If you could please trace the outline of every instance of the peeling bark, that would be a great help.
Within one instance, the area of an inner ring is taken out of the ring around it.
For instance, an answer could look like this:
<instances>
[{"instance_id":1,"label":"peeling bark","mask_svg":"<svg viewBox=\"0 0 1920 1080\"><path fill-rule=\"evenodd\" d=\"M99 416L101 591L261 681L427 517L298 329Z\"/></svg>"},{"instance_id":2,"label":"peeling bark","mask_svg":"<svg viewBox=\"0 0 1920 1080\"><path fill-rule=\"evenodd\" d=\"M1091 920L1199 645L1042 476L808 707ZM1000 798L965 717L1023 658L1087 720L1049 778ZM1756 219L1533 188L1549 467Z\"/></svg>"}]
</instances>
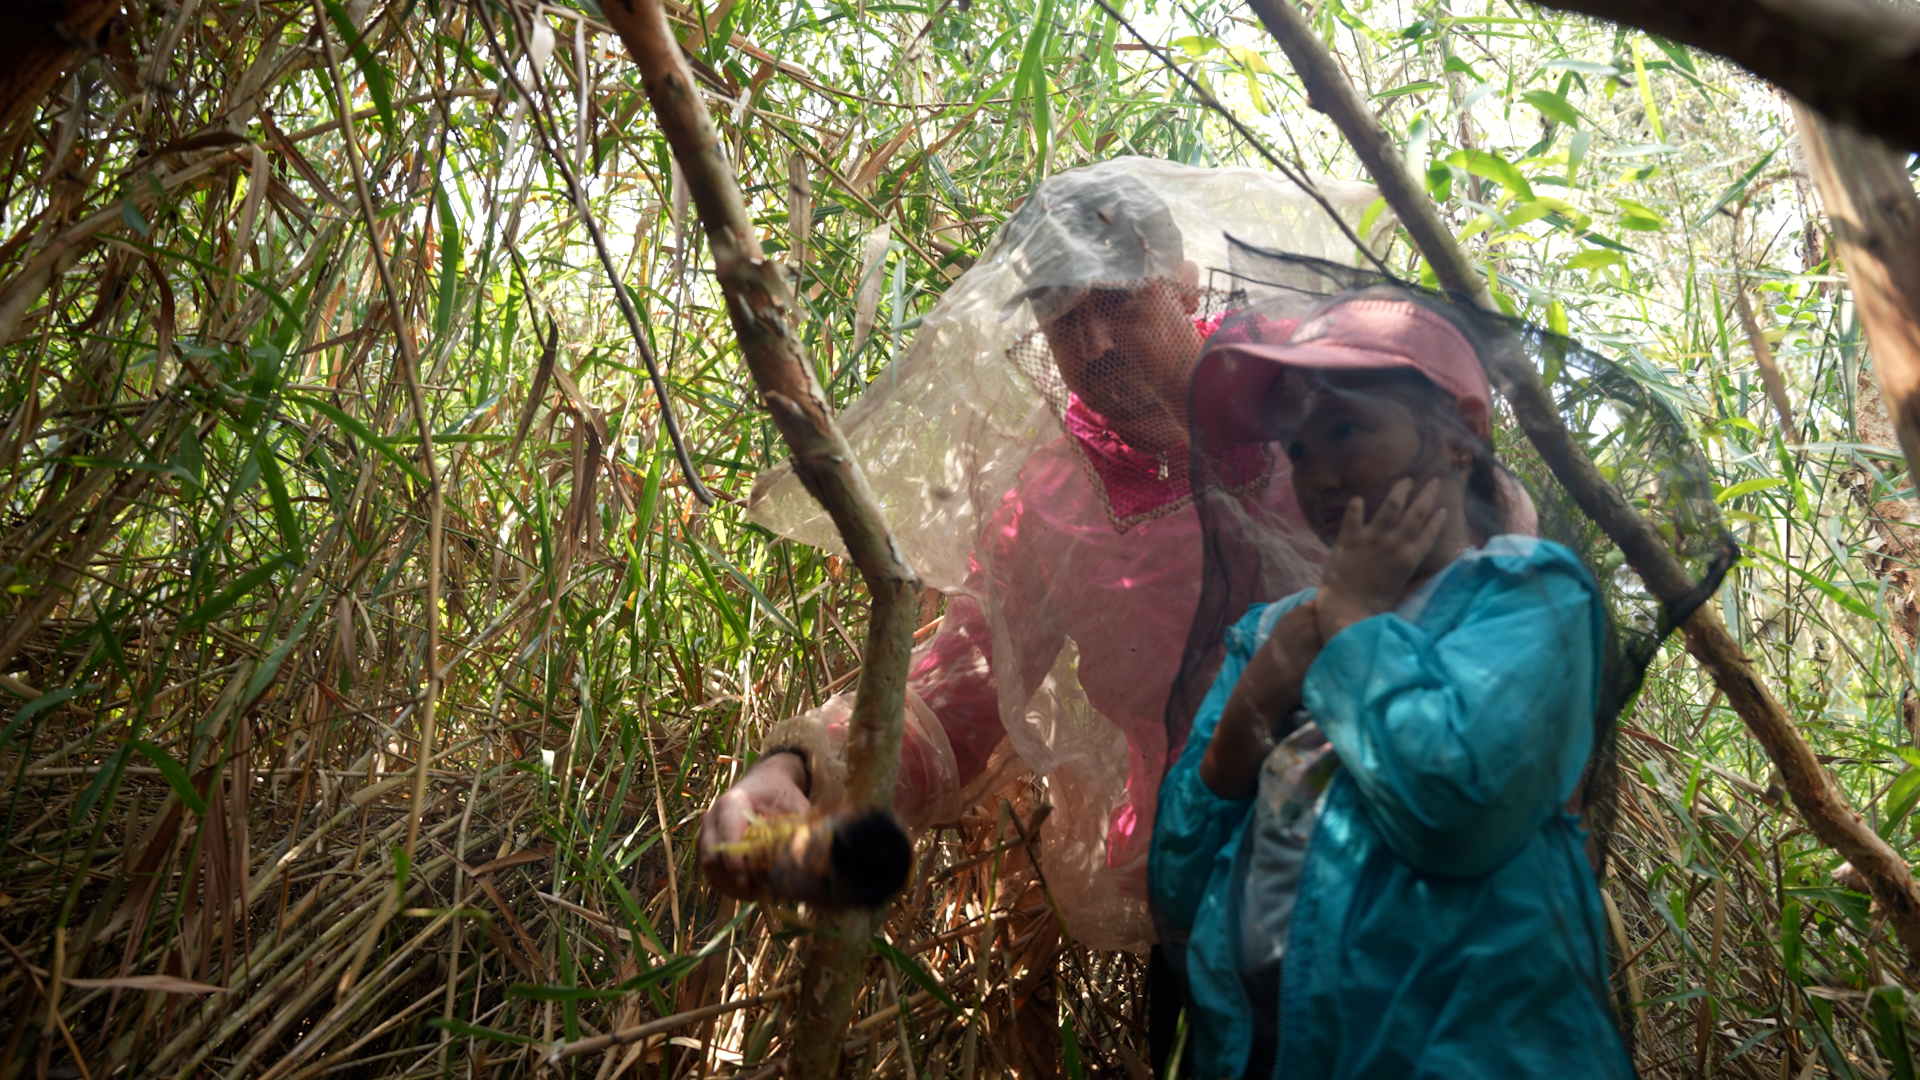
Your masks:
<instances>
[{"instance_id":1,"label":"peeling bark","mask_svg":"<svg viewBox=\"0 0 1920 1080\"><path fill-rule=\"evenodd\" d=\"M118 0L56 0L36 2L24 1L6 5L4 15L0 15L0 131L6 131L27 111L38 105L75 61L106 45L122 8Z\"/></svg>"},{"instance_id":2,"label":"peeling bark","mask_svg":"<svg viewBox=\"0 0 1920 1080\"><path fill-rule=\"evenodd\" d=\"M829 513L872 598L862 669L846 747L849 801L874 808L891 808L903 732L905 687L921 584L895 544L879 506L836 423L789 318L793 302L781 265L765 256L733 172L681 48L672 33L660 0L605 0L603 11L634 57L660 127L685 178L706 236L734 330L764 403L792 454L796 475ZM790 1026L789 1076L826 1077L838 1075L844 1034L877 914L859 912L819 921Z\"/></svg>"}]
</instances>

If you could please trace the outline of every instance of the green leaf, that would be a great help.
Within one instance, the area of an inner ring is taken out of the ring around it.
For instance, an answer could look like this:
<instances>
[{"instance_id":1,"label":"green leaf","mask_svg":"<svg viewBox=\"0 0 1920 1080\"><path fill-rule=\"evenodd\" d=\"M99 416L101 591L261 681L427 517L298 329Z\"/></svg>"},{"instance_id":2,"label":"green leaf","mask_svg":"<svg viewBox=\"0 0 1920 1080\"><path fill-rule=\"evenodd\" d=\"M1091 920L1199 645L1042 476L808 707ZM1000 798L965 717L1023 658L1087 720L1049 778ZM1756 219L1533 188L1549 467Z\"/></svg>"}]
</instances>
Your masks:
<instances>
[{"instance_id":1,"label":"green leaf","mask_svg":"<svg viewBox=\"0 0 1920 1080\"><path fill-rule=\"evenodd\" d=\"M394 115L390 90L390 78L386 69L374 55L353 23L346 10L338 0L323 0L330 16L364 78L380 119L385 140L391 144L397 136L398 128Z\"/></svg>"},{"instance_id":2,"label":"green leaf","mask_svg":"<svg viewBox=\"0 0 1920 1080\"><path fill-rule=\"evenodd\" d=\"M722 553L697 540L693 540L710 558L728 572L729 576L744 588L780 629L800 640L804 640L804 634L787 616L776 603L766 596L748 575Z\"/></svg>"},{"instance_id":3,"label":"green leaf","mask_svg":"<svg viewBox=\"0 0 1920 1080\"><path fill-rule=\"evenodd\" d=\"M8 722L4 729L0 729L0 750L4 750L32 718L69 700L79 694L99 689L99 684L87 684L50 692L28 702L19 709Z\"/></svg>"},{"instance_id":4,"label":"green leaf","mask_svg":"<svg viewBox=\"0 0 1920 1080\"><path fill-rule=\"evenodd\" d=\"M1063 1068L1068 1080L1084 1080L1085 1074L1082 1052L1073 1026L1071 1009L1062 1008L1059 1029L1062 1050Z\"/></svg>"},{"instance_id":5,"label":"green leaf","mask_svg":"<svg viewBox=\"0 0 1920 1080\"><path fill-rule=\"evenodd\" d=\"M1668 40L1657 35L1648 34L1651 41L1667 55L1674 64L1688 74L1698 76L1698 70L1685 46Z\"/></svg>"},{"instance_id":6,"label":"green leaf","mask_svg":"<svg viewBox=\"0 0 1920 1080\"><path fill-rule=\"evenodd\" d=\"M301 550L304 546L299 525L285 481L276 456L271 449L262 444L256 455L261 469L262 478L267 487L277 527L281 535L283 545L288 552Z\"/></svg>"},{"instance_id":7,"label":"green leaf","mask_svg":"<svg viewBox=\"0 0 1920 1080\"><path fill-rule=\"evenodd\" d=\"M1574 186L1581 165L1591 145L1593 136L1590 131L1582 130L1575 133L1570 142L1568 153L1568 163L1566 175L1566 183L1569 188Z\"/></svg>"},{"instance_id":8,"label":"green leaf","mask_svg":"<svg viewBox=\"0 0 1920 1080\"><path fill-rule=\"evenodd\" d=\"M1694 222L1692 228L1697 231L1713 218L1721 209L1738 199L1752 182L1772 162L1777 150L1770 150L1723 192L1711 207Z\"/></svg>"},{"instance_id":9,"label":"green leaf","mask_svg":"<svg viewBox=\"0 0 1920 1080\"><path fill-rule=\"evenodd\" d=\"M179 623L179 630L184 633L193 631L209 624L222 615L241 599L266 583L278 570L293 560L291 552L283 552L238 578L221 592L187 614Z\"/></svg>"},{"instance_id":10,"label":"green leaf","mask_svg":"<svg viewBox=\"0 0 1920 1080\"><path fill-rule=\"evenodd\" d=\"M1881 985L1870 991L1870 1008L1881 1051L1891 1064L1894 1080L1915 1080L1914 1065L1903 1019L1907 1011L1902 989L1897 986Z\"/></svg>"},{"instance_id":11,"label":"green leaf","mask_svg":"<svg viewBox=\"0 0 1920 1080\"><path fill-rule=\"evenodd\" d=\"M436 338L444 337L449 330L456 305L458 288L458 266L463 247L459 226L442 183L436 181L435 200L440 228L440 255L439 278L433 323Z\"/></svg>"},{"instance_id":12,"label":"green leaf","mask_svg":"<svg viewBox=\"0 0 1920 1080\"><path fill-rule=\"evenodd\" d=\"M1714 502L1723 505L1741 496L1768 489L1784 486L1786 481L1776 477L1763 477L1742 481L1718 490L1714 496Z\"/></svg>"},{"instance_id":13,"label":"green leaf","mask_svg":"<svg viewBox=\"0 0 1920 1080\"><path fill-rule=\"evenodd\" d=\"M303 395L294 395L290 398L326 416L362 442L370 445L379 453L401 468L423 488L428 486L428 481L415 465L399 452L392 442L377 435L362 422L323 400Z\"/></svg>"},{"instance_id":14,"label":"green leaf","mask_svg":"<svg viewBox=\"0 0 1920 1080\"><path fill-rule=\"evenodd\" d=\"M1656 211L1637 201L1624 198L1616 197L1615 201L1621 209L1620 224L1622 228L1640 231L1659 231L1669 227L1666 219Z\"/></svg>"},{"instance_id":15,"label":"green leaf","mask_svg":"<svg viewBox=\"0 0 1920 1080\"><path fill-rule=\"evenodd\" d=\"M122 201L121 208L122 221L130 229L145 238L150 236L150 226L132 199L128 198Z\"/></svg>"},{"instance_id":16,"label":"green leaf","mask_svg":"<svg viewBox=\"0 0 1920 1080\"><path fill-rule=\"evenodd\" d=\"M696 568L707 587L706 597L719 612L733 632L736 639L744 643L750 636L744 620L735 608L714 574L704 552L711 551L702 543L695 541L687 545L687 549L693 556Z\"/></svg>"},{"instance_id":17,"label":"green leaf","mask_svg":"<svg viewBox=\"0 0 1920 1080\"><path fill-rule=\"evenodd\" d=\"M91 782L76 801L69 815L69 822L76 825L85 820L108 786L119 773L130 753L130 747L123 743L102 764Z\"/></svg>"},{"instance_id":18,"label":"green leaf","mask_svg":"<svg viewBox=\"0 0 1920 1080\"><path fill-rule=\"evenodd\" d=\"M437 33L433 36L435 41L452 49L470 67L489 82L496 83L502 82L503 78L497 68L477 55L466 43L443 33Z\"/></svg>"},{"instance_id":19,"label":"green leaf","mask_svg":"<svg viewBox=\"0 0 1920 1080\"><path fill-rule=\"evenodd\" d=\"M509 984L508 996L520 999L555 1002L575 1002L583 1000L613 1000L630 995L631 990L620 986L601 988L574 985L566 986L520 983Z\"/></svg>"},{"instance_id":20,"label":"green leaf","mask_svg":"<svg viewBox=\"0 0 1920 1080\"><path fill-rule=\"evenodd\" d=\"M1920 801L1920 770L1910 767L1897 776L1882 799L1881 825L1878 831L1883 838L1890 837L1901 822L1913 809L1916 801Z\"/></svg>"},{"instance_id":21,"label":"green leaf","mask_svg":"<svg viewBox=\"0 0 1920 1080\"><path fill-rule=\"evenodd\" d=\"M1600 249L1591 249L1579 253L1567 260L1566 267L1572 270L1593 270L1608 266L1616 266L1624 268L1626 264L1624 257L1616 251Z\"/></svg>"},{"instance_id":22,"label":"green leaf","mask_svg":"<svg viewBox=\"0 0 1920 1080\"><path fill-rule=\"evenodd\" d=\"M1379 218L1386 208L1386 203L1384 197L1377 197L1367 208L1363 213L1357 226L1356 233L1363 241L1368 238Z\"/></svg>"},{"instance_id":23,"label":"green leaf","mask_svg":"<svg viewBox=\"0 0 1920 1080\"><path fill-rule=\"evenodd\" d=\"M1520 197L1531 200L1535 197L1530 184L1514 165L1502 157L1484 151L1472 150L1455 151L1447 159L1448 163L1499 184Z\"/></svg>"},{"instance_id":24,"label":"green leaf","mask_svg":"<svg viewBox=\"0 0 1920 1080\"><path fill-rule=\"evenodd\" d=\"M1877 621L1878 617L1872 607L1831 581L1820 577L1797 565L1788 562L1762 549L1756 547L1747 550L1749 554L1760 556L1786 569L1802 579L1847 611L1868 620Z\"/></svg>"},{"instance_id":25,"label":"green leaf","mask_svg":"<svg viewBox=\"0 0 1920 1080\"><path fill-rule=\"evenodd\" d=\"M1437 90L1441 88L1441 84L1436 80L1421 80L1382 91L1373 95L1374 100L1384 100L1419 93Z\"/></svg>"},{"instance_id":26,"label":"green leaf","mask_svg":"<svg viewBox=\"0 0 1920 1080\"><path fill-rule=\"evenodd\" d=\"M1054 19L1055 0L1041 0L1031 31L1024 45L1020 62L1016 72L1012 95L1015 107L1024 102L1030 106L1038 160L1045 161L1050 136L1051 122L1045 55Z\"/></svg>"},{"instance_id":27,"label":"green leaf","mask_svg":"<svg viewBox=\"0 0 1920 1080\"><path fill-rule=\"evenodd\" d=\"M1561 94L1545 89L1530 90L1522 95L1522 101L1533 107L1549 120L1575 128L1579 127L1580 115Z\"/></svg>"},{"instance_id":28,"label":"green leaf","mask_svg":"<svg viewBox=\"0 0 1920 1080\"><path fill-rule=\"evenodd\" d=\"M290 652L303 636L308 623L322 605L323 596L312 602L290 630L285 638L255 669L240 703L244 706L254 701L269 685Z\"/></svg>"},{"instance_id":29,"label":"green leaf","mask_svg":"<svg viewBox=\"0 0 1920 1080\"><path fill-rule=\"evenodd\" d=\"M1174 40L1173 44L1186 53L1190 58L1199 59L1215 48L1220 47L1220 43L1214 38L1200 35L1187 35Z\"/></svg>"},{"instance_id":30,"label":"green leaf","mask_svg":"<svg viewBox=\"0 0 1920 1080\"><path fill-rule=\"evenodd\" d=\"M1450 73L1460 73L1465 74L1479 82L1486 81L1468 62L1457 56L1449 56L1444 64L1443 71Z\"/></svg>"},{"instance_id":31,"label":"green leaf","mask_svg":"<svg viewBox=\"0 0 1920 1080\"><path fill-rule=\"evenodd\" d=\"M456 1036L485 1039L509 1044L533 1046L543 1045L542 1041L536 1038L477 1025L453 1018L436 1016L426 1020L426 1026L446 1031Z\"/></svg>"},{"instance_id":32,"label":"green leaf","mask_svg":"<svg viewBox=\"0 0 1920 1080\"><path fill-rule=\"evenodd\" d=\"M963 1012L960 1006L921 964L889 942L876 935L872 940L872 946L876 952L891 963L904 975L943 1004L951 1013L957 1016Z\"/></svg>"},{"instance_id":33,"label":"green leaf","mask_svg":"<svg viewBox=\"0 0 1920 1080\"><path fill-rule=\"evenodd\" d=\"M209 809L206 801L194 788L186 769L159 746L143 740L133 740L129 745L151 761L159 770L162 776L184 804L198 817L204 817Z\"/></svg>"},{"instance_id":34,"label":"green leaf","mask_svg":"<svg viewBox=\"0 0 1920 1080\"><path fill-rule=\"evenodd\" d=\"M1631 52L1637 84L1645 115L1656 143L1665 143L1663 126L1659 109L1654 97L1637 38L1631 42Z\"/></svg>"},{"instance_id":35,"label":"green leaf","mask_svg":"<svg viewBox=\"0 0 1920 1080\"><path fill-rule=\"evenodd\" d=\"M1789 899L1783 906L1779 924L1781 941L1783 967L1789 979L1797 984L1804 981L1802 966L1801 918L1802 904L1798 899Z\"/></svg>"}]
</instances>

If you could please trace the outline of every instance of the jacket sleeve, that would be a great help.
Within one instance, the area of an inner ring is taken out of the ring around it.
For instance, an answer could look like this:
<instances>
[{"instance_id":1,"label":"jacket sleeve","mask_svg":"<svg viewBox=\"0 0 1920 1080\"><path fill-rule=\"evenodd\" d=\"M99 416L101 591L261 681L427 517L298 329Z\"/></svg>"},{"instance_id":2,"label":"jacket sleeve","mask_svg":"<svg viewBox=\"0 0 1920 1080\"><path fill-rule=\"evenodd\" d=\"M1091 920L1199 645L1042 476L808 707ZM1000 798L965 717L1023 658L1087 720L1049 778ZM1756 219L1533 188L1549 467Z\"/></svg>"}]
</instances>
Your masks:
<instances>
[{"instance_id":1,"label":"jacket sleeve","mask_svg":"<svg viewBox=\"0 0 1920 1080\"><path fill-rule=\"evenodd\" d=\"M1298 604L1300 596L1274 605L1257 605L1227 633L1226 652L1220 671L1197 712L1189 738L1181 754L1162 782L1150 855L1150 889L1157 919L1170 929L1181 932L1190 931L1208 885L1215 858L1232 840L1252 805L1252 799L1228 800L1214 793L1199 775L1200 764L1226 703L1263 635L1260 629L1271 626L1275 616Z\"/></svg>"},{"instance_id":2,"label":"jacket sleeve","mask_svg":"<svg viewBox=\"0 0 1920 1080\"><path fill-rule=\"evenodd\" d=\"M1457 876L1482 875L1510 857L1566 802L1590 753L1601 644L1601 608L1588 572L1565 549L1541 542L1530 556L1480 557L1453 571L1472 576L1447 590L1463 597L1458 616L1438 620L1433 633L1390 612L1355 623L1327 643L1306 677L1303 700L1332 744L1386 843L1403 859L1424 872Z\"/></svg>"}]
</instances>

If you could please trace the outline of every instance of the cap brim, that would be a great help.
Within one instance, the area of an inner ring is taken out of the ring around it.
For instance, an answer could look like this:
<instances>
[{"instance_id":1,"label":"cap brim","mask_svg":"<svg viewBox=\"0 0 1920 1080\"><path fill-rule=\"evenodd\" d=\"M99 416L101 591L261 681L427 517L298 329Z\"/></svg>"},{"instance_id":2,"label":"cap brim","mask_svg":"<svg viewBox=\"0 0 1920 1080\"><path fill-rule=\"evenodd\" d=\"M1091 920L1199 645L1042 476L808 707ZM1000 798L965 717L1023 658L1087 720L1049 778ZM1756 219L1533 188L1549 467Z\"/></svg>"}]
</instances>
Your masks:
<instances>
[{"instance_id":1,"label":"cap brim","mask_svg":"<svg viewBox=\"0 0 1920 1080\"><path fill-rule=\"evenodd\" d=\"M1217 442L1243 443L1272 441L1283 433L1280 418L1273 415L1268 401L1273 384L1289 370L1381 370L1401 368L1418 369L1413 360L1397 354L1316 341L1297 345L1237 343L1210 349L1201 359L1191 380L1190 411L1195 427Z\"/></svg>"}]
</instances>

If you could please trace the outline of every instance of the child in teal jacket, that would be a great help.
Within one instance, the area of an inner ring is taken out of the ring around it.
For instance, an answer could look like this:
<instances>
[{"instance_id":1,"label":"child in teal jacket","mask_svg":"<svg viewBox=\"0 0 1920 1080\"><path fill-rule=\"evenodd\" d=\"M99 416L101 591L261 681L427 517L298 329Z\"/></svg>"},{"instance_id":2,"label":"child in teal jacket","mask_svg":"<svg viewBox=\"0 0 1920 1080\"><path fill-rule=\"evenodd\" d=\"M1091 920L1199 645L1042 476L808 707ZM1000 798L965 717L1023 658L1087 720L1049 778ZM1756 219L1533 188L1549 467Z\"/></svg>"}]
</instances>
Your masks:
<instances>
[{"instance_id":1,"label":"child in teal jacket","mask_svg":"<svg viewBox=\"0 0 1920 1080\"><path fill-rule=\"evenodd\" d=\"M1529 536L1532 508L1490 453L1490 393L1472 347L1428 301L1373 290L1326 304L1280 344L1222 344L1201 357L1192 400L1231 403L1193 421L1247 442L1276 439L1286 445L1302 514L1331 547L1321 586L1251 610L1227 633L1225 661L1163 786L1151 855L1150 886L1164 934L1184 941L1198 1077L1609 1078L1634 1074L1609 1008L1603 909L1578 818L1566 810L1592 749L1606 613L1588 570L1567 548Z\"/></svg>"}]
</instances>

